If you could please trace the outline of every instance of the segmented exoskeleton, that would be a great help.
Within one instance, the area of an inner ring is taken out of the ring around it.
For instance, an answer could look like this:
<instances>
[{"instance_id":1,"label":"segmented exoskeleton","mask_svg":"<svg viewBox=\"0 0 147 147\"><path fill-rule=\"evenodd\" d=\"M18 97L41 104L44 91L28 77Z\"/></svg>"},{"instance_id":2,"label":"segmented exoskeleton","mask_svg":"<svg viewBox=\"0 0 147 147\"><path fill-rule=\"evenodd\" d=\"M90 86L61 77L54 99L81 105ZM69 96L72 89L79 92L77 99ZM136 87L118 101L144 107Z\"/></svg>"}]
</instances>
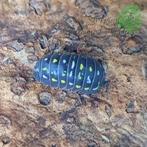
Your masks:
<instances>
[{"instance_id":1,"label":"segmented exoskeleton","mask_svg":"<svg viewBox=\"0 0 147 147\"><path fill-rule=\"evenodd\" d=\"M37 62L35 66L34 75L36 80L42 83L51 87L55 87L63 89L70 90L83 94L93 94L98 92L98 91L106 81L106 72L101 60L96 60L91 58L76 54L60 53L53 53L44 57Z\"/></svg>"}]
</instances>

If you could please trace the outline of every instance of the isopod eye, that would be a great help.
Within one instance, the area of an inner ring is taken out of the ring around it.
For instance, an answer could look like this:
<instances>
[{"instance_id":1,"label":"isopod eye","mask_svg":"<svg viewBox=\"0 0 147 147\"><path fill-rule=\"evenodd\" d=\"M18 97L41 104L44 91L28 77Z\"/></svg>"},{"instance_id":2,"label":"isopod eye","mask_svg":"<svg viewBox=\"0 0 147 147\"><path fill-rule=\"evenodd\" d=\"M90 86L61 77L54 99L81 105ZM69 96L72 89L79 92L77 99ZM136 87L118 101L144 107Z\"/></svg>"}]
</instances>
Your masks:
<instances>
[{"instance_id":1,"label":"isopod eye","mask_svg":"<svg viewBox=\"0 0 147 147\"><path fill-rule=\"evenodd\" d=\"M38 61L35 66L34 69L34 77L36 81L40 81L40 75L39 77L40 73L40 62Z\"/></svg>"}]
</instances>

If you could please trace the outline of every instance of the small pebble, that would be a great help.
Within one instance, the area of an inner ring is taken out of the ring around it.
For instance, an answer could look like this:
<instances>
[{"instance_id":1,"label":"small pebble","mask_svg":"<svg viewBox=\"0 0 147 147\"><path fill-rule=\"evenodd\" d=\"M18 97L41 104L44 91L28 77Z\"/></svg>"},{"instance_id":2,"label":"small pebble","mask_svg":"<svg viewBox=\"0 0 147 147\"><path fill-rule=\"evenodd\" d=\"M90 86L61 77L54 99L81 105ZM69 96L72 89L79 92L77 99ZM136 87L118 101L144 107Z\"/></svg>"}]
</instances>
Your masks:
<instances>
[{"instance_id":1,"label":"small pebble","mask_svg":"<svg viewBox=\"0 0 147 147\"><path fill-rule=\"evenodd\" d=\"M49 105L52 99L52 95L50 93L46 92L41 92L39 95L39 100L40 104L45 105L45 106Z\"/></svg>"}]
</instances>

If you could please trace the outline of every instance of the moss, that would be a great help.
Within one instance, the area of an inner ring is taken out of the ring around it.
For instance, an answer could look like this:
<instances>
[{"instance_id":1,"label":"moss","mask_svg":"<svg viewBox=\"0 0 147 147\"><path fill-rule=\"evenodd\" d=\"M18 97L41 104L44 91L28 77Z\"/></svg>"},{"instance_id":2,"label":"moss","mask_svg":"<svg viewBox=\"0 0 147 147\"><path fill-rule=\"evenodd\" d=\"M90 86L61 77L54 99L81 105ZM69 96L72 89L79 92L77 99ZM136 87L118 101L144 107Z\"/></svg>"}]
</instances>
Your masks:
<instances>
[{"instance_id":1,"label":"moss","mask_svg":"<svg viewBox=\"0 0 147 147\"><path fill-rule=\"evenodd\" d=\"M121 11L118 16L117 19L117 23L118 27L123 29L127 32L131 34L139 31L141 27L142 23L141 15L141 11L139 7L138 6L134 4L130 4L130 5L125 6Z\"/></svg>"}]
</instances>

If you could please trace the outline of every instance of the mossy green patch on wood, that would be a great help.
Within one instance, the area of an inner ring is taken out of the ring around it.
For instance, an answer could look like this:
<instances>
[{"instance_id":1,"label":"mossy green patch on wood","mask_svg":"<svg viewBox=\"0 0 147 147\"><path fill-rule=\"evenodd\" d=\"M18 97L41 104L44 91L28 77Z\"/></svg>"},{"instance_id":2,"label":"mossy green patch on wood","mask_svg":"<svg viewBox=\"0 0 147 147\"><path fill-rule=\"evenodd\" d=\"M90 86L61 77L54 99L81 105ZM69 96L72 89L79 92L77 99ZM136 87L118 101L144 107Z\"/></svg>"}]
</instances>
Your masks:
<instances>
[{"instance_id":1,"label":"mossy green patch on wood","mask_svg":"<svg viewBox=\"0 0 147 147\"><path fill-rule=\"evenodd\" d=\"M126 6L122 9L117 18L117 23L118 27L123 29L130 34L137 32L140 30L142 23L141 15L141 11L138 5L134 4L130 4Z\"/></svg>"}]
</instances>

